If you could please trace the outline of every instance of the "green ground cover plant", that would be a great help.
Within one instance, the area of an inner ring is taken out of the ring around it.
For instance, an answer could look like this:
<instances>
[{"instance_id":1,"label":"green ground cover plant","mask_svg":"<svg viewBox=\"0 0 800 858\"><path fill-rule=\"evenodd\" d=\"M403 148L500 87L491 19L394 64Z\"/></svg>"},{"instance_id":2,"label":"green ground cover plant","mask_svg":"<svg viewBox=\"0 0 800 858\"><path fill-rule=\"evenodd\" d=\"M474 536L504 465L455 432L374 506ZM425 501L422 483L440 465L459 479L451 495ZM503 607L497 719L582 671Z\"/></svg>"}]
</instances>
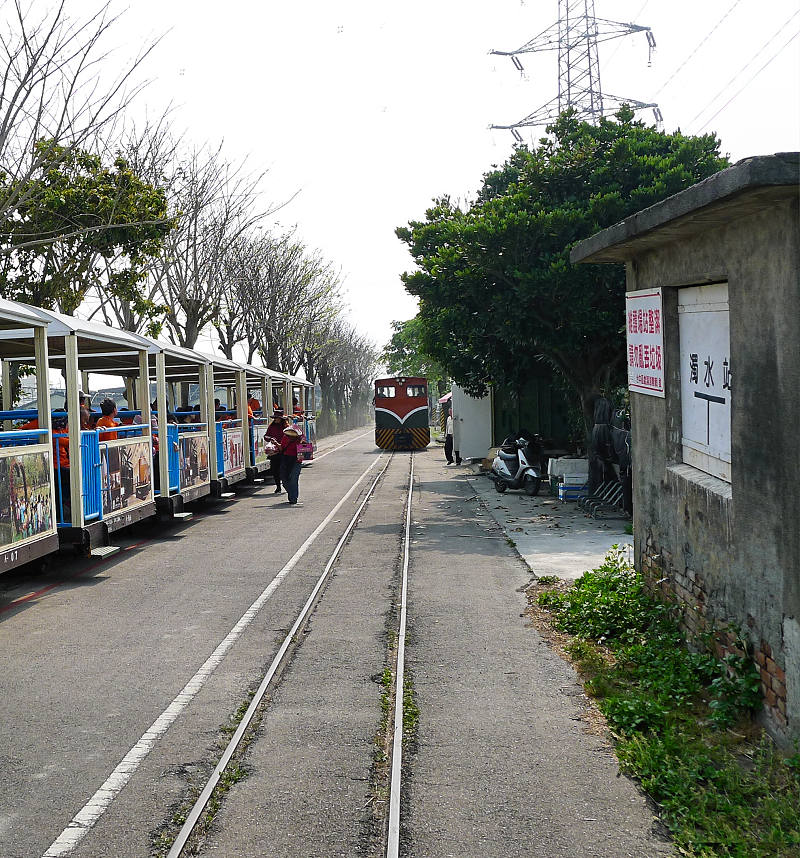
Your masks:
<instances>
[{"instance_id":1,"label":"green ground cover plant","mask_svg":"<svg viewBox=\"0 0 800 858\"><path fill-rule=\"evenodd\" d=\"M788 757L780 753L769 738L754 726L753 715L760 705L759 675L750 659L730 654L723 658L688 648L675 608L654 598L620 549L613 548L600 567L584 574L569 591L545 590L536 597L537 603L552 613L556 628L574 636L567 648L616 738L616 750L622 770L636 777L658 806L680 854L697 858L787 858L800 855L800 752Z\"/></svg>"}]
</instances>

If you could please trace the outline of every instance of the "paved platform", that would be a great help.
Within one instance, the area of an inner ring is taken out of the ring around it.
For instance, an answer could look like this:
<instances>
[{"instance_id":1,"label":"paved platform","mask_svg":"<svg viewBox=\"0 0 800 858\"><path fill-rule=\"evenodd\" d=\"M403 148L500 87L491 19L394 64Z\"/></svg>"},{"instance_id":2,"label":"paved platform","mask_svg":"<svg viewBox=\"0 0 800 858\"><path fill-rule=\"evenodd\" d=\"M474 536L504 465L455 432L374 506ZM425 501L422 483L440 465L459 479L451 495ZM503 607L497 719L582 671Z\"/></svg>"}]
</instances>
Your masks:
<instances>
[{"instance_id":1,"label":"paved platform","mask_svg":"<svg viewBox=\"0 0 800 858\"><path fill-rule=\"evenodd\" d=\"M409 582L409 638L406 653L420 715L416 750L408 764L410 777L401 851L408 858L448 858L452 856L503 858L655 858L672 854L671 846L658 836L652 812L636 784L621 775L610 742L588 730L582 715L585 700L575 673L520 616L525 607L524 589L530 574L507 544L500 521L519 542L539 574L576 574L619 535L595 521L584 530L571 508L554 508L551 500L497 494L489 481L462 468L445 466L432 447L427 456L415 458L418 488L413 508L415 526ZM556 566L556 553L566 547L574 560ZM596 543L589 549L583 545L587 533L596 534Z\"/></svg>"},{"instance_id":2,"label":"paved platform","mask_svg":"<svg viewBox=\"0 0 800 858\"><path fill-rule=\"evenodd\" d=\"M579 508L576 502L562 502L546 493L548 488L543 485L539 496L529 497L520 491L497 492L492 481L474 465L449 466L442 464L450 478L467 481L480 504L502 530L503 534L514 542L516 549L534 574L538 576L553 575L566 580L573 580L587 570L597 567L613 544L632 545L633 537L625 532L628 521L621 519L594 519ZM465 513L477 507L474 500L472 506L467 503L462 507Z\"/></svg>"}]
</instances>

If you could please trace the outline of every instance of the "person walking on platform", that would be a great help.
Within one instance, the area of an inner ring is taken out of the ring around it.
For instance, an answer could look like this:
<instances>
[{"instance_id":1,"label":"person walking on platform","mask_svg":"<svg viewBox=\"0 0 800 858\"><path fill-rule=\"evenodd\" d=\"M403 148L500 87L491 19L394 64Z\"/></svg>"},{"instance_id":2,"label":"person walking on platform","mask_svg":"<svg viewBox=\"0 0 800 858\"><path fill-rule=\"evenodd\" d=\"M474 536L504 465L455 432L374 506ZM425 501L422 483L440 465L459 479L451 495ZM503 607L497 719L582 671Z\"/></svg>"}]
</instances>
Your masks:
<instances>
[{"instance_id":1,"label":"person walking on platform","mask_svg":"<svg viewBox=\"0 0 800 858\"><path fill-rule=\"evenodd\" d=\"M284 435L285 421L283 411L276 408L272 416L273 418L266 431L266 436L274 441L280 449ZM281 492L281 465L282 453L278 452L274 455L269 457L270 461L270 474L273 478L276 486L274 493L277 494Z\"/></svg>"},{"instance_id":2,"label":"person walking on platform","mask_svg":"<svg viewBox=\"0 0 800 858\"><path fill-rule=\"evenodd\" d=\"M297 427L290 425L284 429L284 435L281 445L282 454L281 459L281 477L287 491L289 505L303 505L298 501L299 489L299 478L301 470L301 464L298 451L298 442L301 437L301 432Z\"/></svg>"}]
</instances>

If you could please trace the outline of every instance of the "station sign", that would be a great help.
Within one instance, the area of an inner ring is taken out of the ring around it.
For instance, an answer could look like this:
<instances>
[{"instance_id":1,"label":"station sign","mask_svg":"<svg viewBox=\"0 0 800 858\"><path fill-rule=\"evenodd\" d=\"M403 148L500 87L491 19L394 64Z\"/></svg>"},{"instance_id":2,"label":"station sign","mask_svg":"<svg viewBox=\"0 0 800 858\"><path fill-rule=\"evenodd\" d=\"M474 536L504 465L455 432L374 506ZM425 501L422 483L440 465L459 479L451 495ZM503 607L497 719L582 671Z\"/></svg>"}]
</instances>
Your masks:
<instances>
[{"instance_id":1,"label":"station sign","mask_svg":"<svg viewBox=\"0 0 800 858\"><path fill-rule=\"evenodd\" d=\"M683 462L729 482L731 478L731 403L733 380L730 351L728 283L719 283L681 288L678 292L682 429Z\"/></svg>"},{"instance_id":2,"label":"station sign","mask_svg":"<svg viewBox=\"0 0 800 858\"><path fill-rule=\"evenodd\" d=\"M630 390L642 394L661 397L665 397L664 376L664 349L662 296L661 289L650 289L626 293L626 327L628 382Z\"/></svg>"}]
</instances>

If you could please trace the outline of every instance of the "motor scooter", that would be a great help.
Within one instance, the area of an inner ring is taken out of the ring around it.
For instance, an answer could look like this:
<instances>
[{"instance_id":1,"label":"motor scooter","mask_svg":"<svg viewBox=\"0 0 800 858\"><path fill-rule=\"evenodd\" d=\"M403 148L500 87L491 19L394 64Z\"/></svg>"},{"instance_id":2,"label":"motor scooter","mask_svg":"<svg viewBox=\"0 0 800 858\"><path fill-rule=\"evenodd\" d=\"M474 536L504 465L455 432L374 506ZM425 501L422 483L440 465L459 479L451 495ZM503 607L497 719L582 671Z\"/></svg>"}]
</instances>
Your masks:
<instances>
[{"instance_id":1,"label":"motor scooter","mask_svg":"<svg viewBox=\"0 0 800 858\"><path fill-rule=\"evenodd\" d=\"M508 489L523 489L528 496L537 496L541 485L542 475L539 463L540 455L540 448L537 435L530 439L523 437L515 438L511 436L506 438L493 461L489 476L494 482L496 490L501 494Z\"/></svg>"}]
</instances>

